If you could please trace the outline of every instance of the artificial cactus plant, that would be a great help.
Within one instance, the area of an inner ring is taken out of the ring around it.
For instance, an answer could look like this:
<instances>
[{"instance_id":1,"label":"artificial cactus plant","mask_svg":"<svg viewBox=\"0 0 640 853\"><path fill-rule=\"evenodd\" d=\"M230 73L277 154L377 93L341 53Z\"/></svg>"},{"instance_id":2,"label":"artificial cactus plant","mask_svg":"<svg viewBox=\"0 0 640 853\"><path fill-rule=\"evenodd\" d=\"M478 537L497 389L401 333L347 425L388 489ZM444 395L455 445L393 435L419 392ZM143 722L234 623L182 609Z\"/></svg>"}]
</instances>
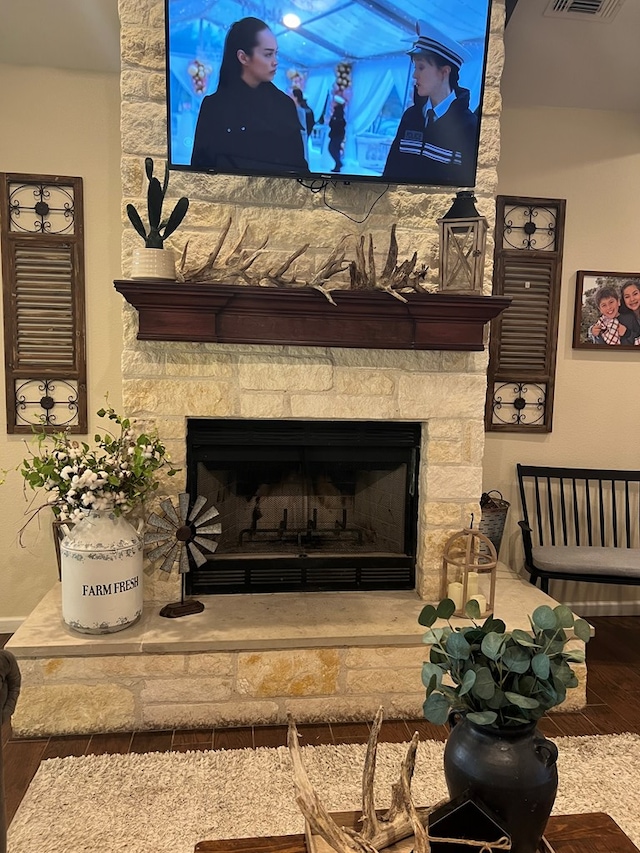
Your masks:
<instances>
[{"instance_id":1,"label":"artificial cactus plant","mask_svg":"<svg viewBox=\"0 0 640 853\"><path fill-rule=\"evenodd\" d=\"M146 248L153 248L162 249L166 238L175 231L183 220L188 210L189 201L185 196L179 199L167 220L162 221L162 208L168 184L169 176L168 166L166 163L163 184L153 175L154 164L151 157L146 157L145 162L145 171L149 182L147 195L149 228L148 233L139 214L133 204L128 204L126 209L129 218L135 229L144 240Z\"/></svg>"}]
</instances>

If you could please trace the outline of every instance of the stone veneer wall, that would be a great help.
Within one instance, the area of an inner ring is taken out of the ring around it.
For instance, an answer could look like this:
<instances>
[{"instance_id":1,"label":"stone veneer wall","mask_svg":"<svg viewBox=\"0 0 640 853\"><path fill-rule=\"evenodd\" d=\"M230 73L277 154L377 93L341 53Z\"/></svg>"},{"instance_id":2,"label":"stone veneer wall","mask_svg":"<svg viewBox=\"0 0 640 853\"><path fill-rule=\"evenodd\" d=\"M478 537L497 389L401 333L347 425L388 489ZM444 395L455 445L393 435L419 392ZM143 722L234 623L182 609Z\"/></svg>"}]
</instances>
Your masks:
<instances>
[{"instance_id":1,"label":"stone veneer wall","mask_svg":"<svg viewBox=\"0 0 640 853\"><path fill-rule=\"evenodd\" d=\"M472 511L479 518L478 498L481 493L486 353L418 352L277 346L247 346L136 341L137 313L124 304L123 400L126 413L158 428L177 465L184 465L186 417L415 420L424 423L420 489L417 591L424 599L436 595L442 543L452 531L468 525ZM234 238L248 226L251 246L269 235L269 253L263 262L271 266L304 242L311 245L296 267L298 281L324 259L343 235L372 235L379 260L385 255L391 225L396 223L400 259L417 250L419 261L429 265L428 287L437 288L438 218L449 208L454 190L391 187L367 215L381 188L360 183L332 189L330 202L352 219L324 207L321 195L308 192L294 180L201 175L173 171L170 182L171 197L187 194L192 204L173 244L179 251L189 239L188 267L205 259L230 216ZM140 242L125 216L124 206L128 200L145 207L144 156L166 157L163 3L159 0L120 0L122 71L123 274L128 273L132 248ZM487 217L492 231L499 150L500 77L502 73L504 2L494 0L476 193L479 210ZM170 600L176 597L178 578L150 570L145 589L147 599ZM490 293L492 245L489 239L484 289ZM165 486L170 495L185 485L180 475Z\"/></svg>"},{"instance_id":2,"label":"stone veneer wall","mask_svg":"<svg viewBox=\"0 0 640 853\"><path fill-rule=\"evenodd\" d=\"M298 722L341 721L371 721L382 705L386 719L420 719L425 695L421 680L422 663L427 655L424 645L409 646L332 648L210 653L120 655L80 657L20 659L20 667L25 686L11 726L15 737L33 737L108 732L255 725L282 725L290 712ZM557 710L575 712L586 705L586 665L573 665L580 683Z\"/></svg>"},{"instance_id":3,"label":"stone veneer wall","mask_svg":"<svg viewBox=\"0 0 640 853\"><path fill-rule=\"evenodd\" d=\"M426 648L419 646L303 649L73 657L19 660L26 693L11 723L16 737L183 728L205 728L213 726L283 724L289 711L298 722L371 720L382 704L387 719L419 719L425 695L420 676Z\"/></svg>"},{"instance_id":4,"label":"stone veneer wall","mask_svg":"<svg viewBox=\"0 0 640 853\"><path fill-rule=\"evenodd\" d=\"M269 268L290 254L293 249L309 242L309 250L295 263L298 281L328 255L343 235L373 235L378 257L386 253L391 225L396 223L400 258L411 256L417 250L419 261L429 265L428 283L436 288L438 276L438 230L436 220L448 210L456 190L393 185L380 199L381 186L359 183L329 188L326 199L345 216L324 206L324 194L307 191L293 179L201 175L177 170L170 175L170 197L189 196L191 205L186 219L169 243L180 251L189 240L187 267L194 267L208 256L229 216L233 221L231 235L237 237L249 227L249 244L255 247L268 235L268 250L252 269ZM121 118L123 205L123 272L128 273L132 248L141 242L125 216L124 203L131 201L146 210L145 155L160 160L166 157L166 125L163 0L118 0L121 23ZM484 95L478 171L475 190L480 212L488 219L492 234L500 143L500 80L503 64L504 0L493 0L490 42ZM485 283L486 293L490 292L492 246L489 238Z\"/></svg>"}]
</instances>

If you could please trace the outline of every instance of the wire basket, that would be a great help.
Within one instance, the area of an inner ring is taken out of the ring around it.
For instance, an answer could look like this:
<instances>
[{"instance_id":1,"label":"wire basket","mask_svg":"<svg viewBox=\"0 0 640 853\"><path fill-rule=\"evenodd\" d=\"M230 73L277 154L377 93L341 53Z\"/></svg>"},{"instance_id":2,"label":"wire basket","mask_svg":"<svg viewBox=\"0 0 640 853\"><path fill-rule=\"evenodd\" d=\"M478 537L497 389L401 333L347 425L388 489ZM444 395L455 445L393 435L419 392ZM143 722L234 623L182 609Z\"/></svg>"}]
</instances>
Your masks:
<instances>
[{"instance_id":1,"label":"wire basket","mask_svg":"<svg viewBox=\"0 0 640 853\"><path fill-rule=\"evenodd\" d=\"M481 495L480 504L482 511L481 520L478 529L491 541L495 548L497 553L499 553L505 524L510 503L504 499L501 493L496 490L492 490Z\"/></svg>"}]
</instances>

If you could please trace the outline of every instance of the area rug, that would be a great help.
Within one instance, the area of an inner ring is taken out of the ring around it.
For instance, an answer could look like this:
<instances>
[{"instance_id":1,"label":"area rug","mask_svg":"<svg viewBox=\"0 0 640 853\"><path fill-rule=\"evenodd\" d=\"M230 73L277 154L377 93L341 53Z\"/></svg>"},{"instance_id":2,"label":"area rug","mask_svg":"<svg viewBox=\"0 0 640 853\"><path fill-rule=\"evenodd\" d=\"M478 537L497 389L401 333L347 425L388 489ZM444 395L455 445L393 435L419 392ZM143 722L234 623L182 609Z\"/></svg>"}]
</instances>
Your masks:
<instances>
[{"instance_id":1,"label":"area rug","mask_svg":"<svg viewBox=\"0 0 640 853\"><path fill-rule=\"evenodd\" d=\"M75 757L43 761L9 829L9 853L103 853L191 853L199 840L298 833L303 831L303 820L294 799L289 751L284 748ZM636 844L640 844L640 735L624 735L558 738L560 787L553 813L608 812ZM361 775L366 746L360 745L303 747L303 758L313 784L329 810L346 810L360 807ZM413 787L416 803L428 804L446 795L442 766L443 743L429 741L419 744ZM381 807L388 805L391 782L395 781L407 745L379 744L376 779L376 804Z\"/></svg>"}]
</instances>

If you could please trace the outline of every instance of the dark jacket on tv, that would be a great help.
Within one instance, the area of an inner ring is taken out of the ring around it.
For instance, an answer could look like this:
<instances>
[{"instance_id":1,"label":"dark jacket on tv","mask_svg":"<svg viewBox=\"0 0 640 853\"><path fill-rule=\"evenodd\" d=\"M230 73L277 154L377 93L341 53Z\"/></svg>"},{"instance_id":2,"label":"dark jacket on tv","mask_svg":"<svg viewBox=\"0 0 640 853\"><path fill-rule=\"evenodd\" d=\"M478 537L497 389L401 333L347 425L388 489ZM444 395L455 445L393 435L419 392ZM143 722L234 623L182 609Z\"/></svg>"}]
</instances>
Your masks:
<instances>
[{"instance_id":1,"label":"dark jacket on tv","mask_svg":"<svg viewBox=\"0 0 640 853\"><path fill-rule=\"evenodd\" d=\"M306 131L308 136L310 137L315 125L315 118L312 110L306 102L302 107L305 114Z\"/></svg>"},{"instance_id":2,"label":"dark jacket on tv","mask_svg":"<svg viewBox=\"0 0 640 853\"><path fill-rule=\"evenodd\" d=\"M456 97L444 115L426 128L421 106L415 105L406 110L401 120L396 136L389 152L382 176L391 181L398 180L436 185L473 186L475 182L475 164L478 118L469 108L469 90L458 88Z\"/></svg>"},{"instance_id":3,"label":"dark jacket on tv","mask_svg":"<svg viewBox=\"0 0 640 853\"><path fill-rule=\"evenodd\" d=\"M329 123L329 139L328 150L335 163L335 170L342 169L341 147L346 135L346 120L344 117L344 110L343 106L337 104L331 117Z\"/></svg>"},{"instance_id":4,"label":"dark jacket on tv","mask_svg":"<svg viewBox=\"0 0 640 853\"><path fill-rule=\"evenodd\" d=\"M304 156L302 132L294 101L270 82L252 88L239 79L233 86L221 89L203 99L196 127L191 165L198 168L224 172L247 171L261 173L308 172L308 165Z\"/></svg>"}]
</instances>

